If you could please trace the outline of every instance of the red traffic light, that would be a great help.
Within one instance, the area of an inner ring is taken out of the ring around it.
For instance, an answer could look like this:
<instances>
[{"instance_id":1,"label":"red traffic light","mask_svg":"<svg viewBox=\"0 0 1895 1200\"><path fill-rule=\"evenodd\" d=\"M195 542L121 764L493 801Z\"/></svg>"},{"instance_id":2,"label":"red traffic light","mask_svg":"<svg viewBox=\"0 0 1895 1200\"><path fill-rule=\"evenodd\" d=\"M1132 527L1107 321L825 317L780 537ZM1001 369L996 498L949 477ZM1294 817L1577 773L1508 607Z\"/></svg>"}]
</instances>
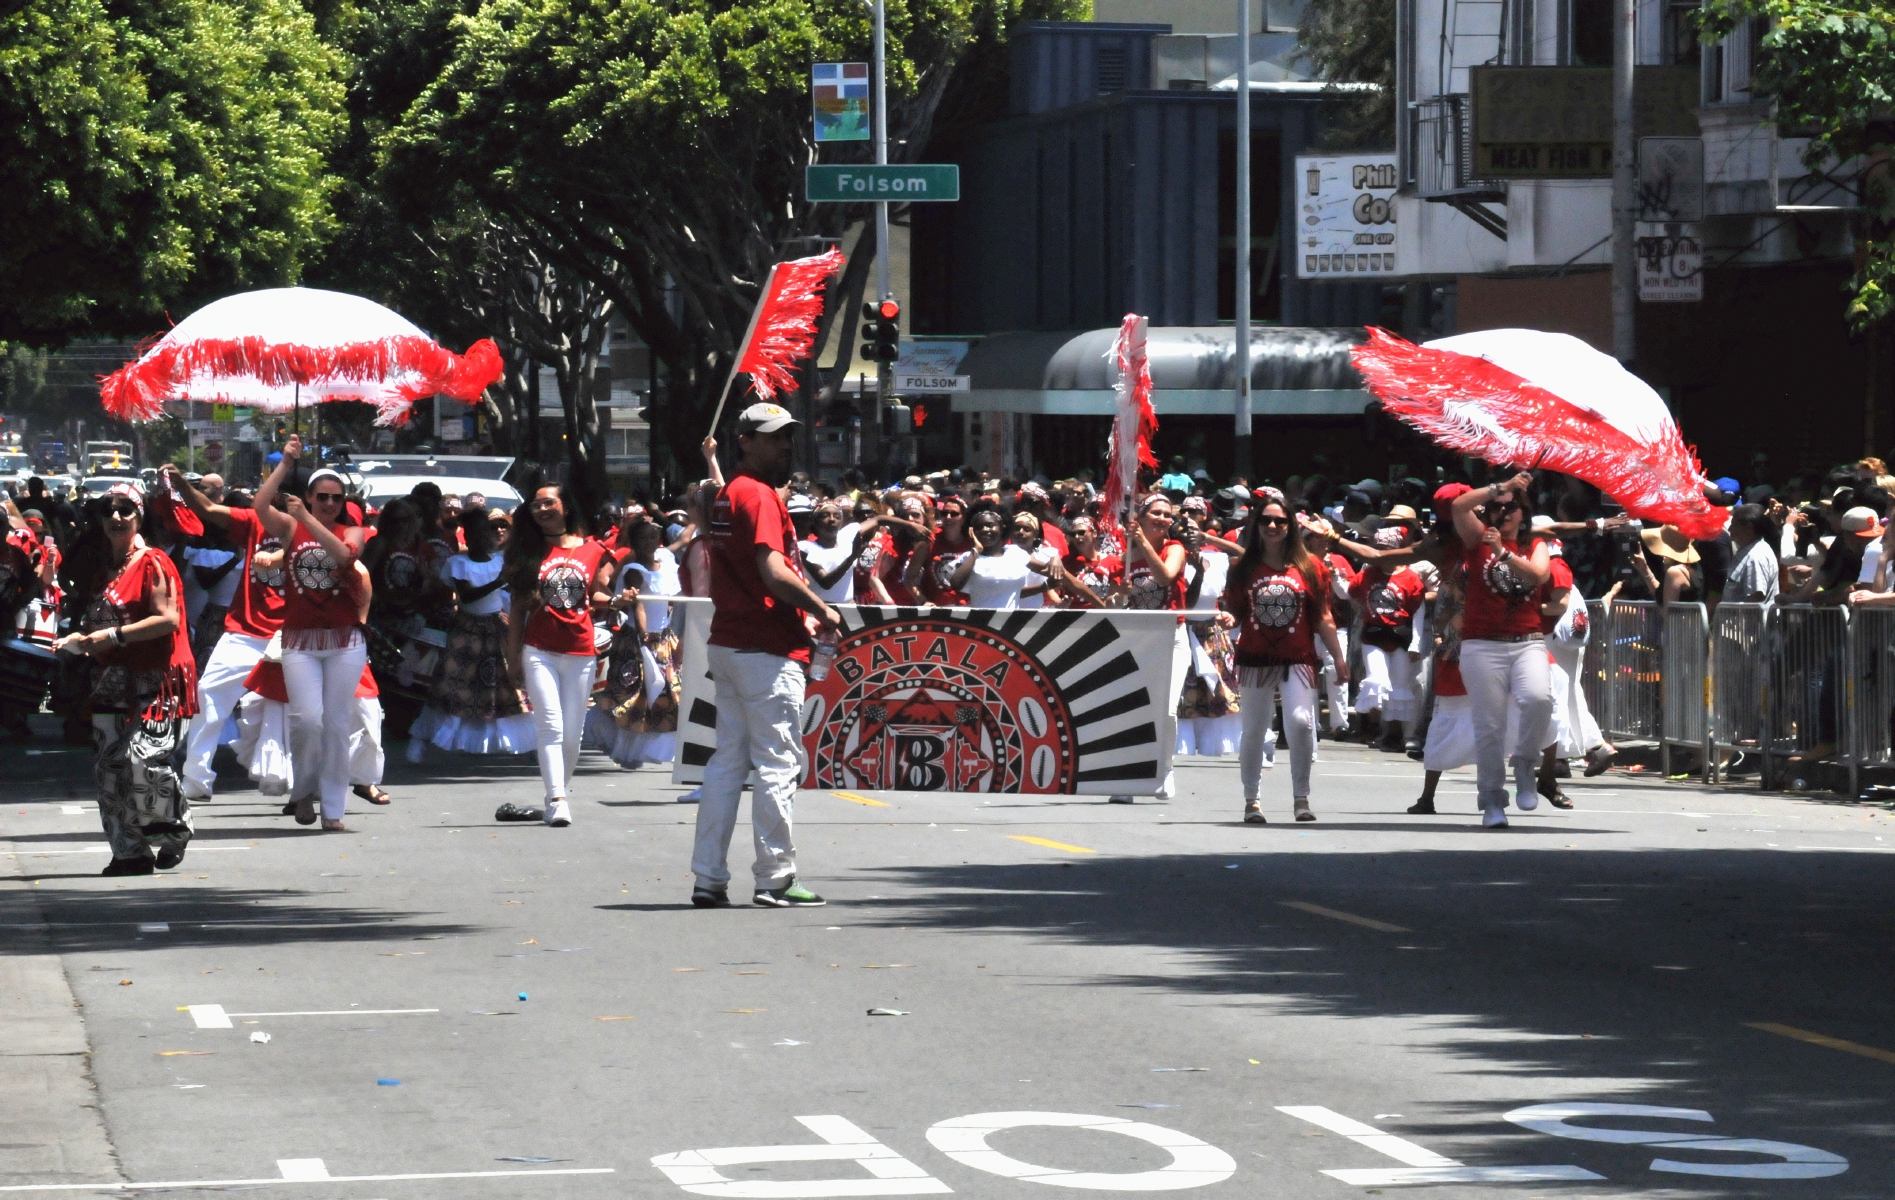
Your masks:
<instances>
[{"instance_id":1,"label":"red traffic light","mask_svg":"<svg viewBox=\"0 0 1895 1200\"><path fill-rule=\"evenodd\" d=\"M895 300L891 298L881 300L877 306L876 310L879 317L885 320L898 320L901 314L900 304Z\"/></svg>"}]
</instances>

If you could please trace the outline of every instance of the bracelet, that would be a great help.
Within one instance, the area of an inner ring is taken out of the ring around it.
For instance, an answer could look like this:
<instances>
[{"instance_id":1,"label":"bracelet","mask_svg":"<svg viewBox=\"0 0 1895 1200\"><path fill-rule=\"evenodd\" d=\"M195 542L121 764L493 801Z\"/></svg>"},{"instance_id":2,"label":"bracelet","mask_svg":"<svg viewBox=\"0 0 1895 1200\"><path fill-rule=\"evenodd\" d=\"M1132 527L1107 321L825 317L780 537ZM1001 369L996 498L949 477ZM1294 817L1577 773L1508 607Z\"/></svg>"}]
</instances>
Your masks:
<instances>
[{"instance_id":1,"label":"bracelet","mask_svg":"<svg viewBox=\"0 0 1895 1200\"><path fill-rule=\"evenodd\" d=\"M109 635L114 646L121 646L124 644L122 624L113 627Z\"/></svg>"}]
</instances>

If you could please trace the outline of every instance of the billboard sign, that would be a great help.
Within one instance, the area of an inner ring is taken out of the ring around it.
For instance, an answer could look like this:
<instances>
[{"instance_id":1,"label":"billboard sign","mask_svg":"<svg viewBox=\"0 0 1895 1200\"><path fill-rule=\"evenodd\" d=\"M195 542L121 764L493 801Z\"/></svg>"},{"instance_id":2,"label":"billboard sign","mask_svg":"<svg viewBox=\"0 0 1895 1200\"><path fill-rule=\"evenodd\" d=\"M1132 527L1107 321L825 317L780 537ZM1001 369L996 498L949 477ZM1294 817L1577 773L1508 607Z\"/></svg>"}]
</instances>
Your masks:
<instances>
[{"instance_id":1,"label":"billboard sign","mask_svg":"<svg viewBox=\"0 0 1895 1200\"><path fill-rule=\"evenodd\" d=\"M1399 174L1394 152L1329 156L1297 156L1295 177L1298 185L1298 213L1293 254L1298 279L1354 279L1386 276L1395 272L1397 239L1394 200Z\"/></svg>"}]
</instances>

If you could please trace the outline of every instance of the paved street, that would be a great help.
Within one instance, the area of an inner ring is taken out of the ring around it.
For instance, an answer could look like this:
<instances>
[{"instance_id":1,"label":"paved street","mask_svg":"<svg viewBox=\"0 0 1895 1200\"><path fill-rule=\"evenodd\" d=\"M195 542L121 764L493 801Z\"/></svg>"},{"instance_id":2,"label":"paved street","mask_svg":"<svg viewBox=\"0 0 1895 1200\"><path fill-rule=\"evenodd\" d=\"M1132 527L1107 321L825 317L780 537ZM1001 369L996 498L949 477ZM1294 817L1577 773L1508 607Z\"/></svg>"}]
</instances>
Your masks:
<instances>
[{"instance_id":1,"label":"paved street","mask_svg":"<svg viewBox=\"0 0 1895 1200\"><path fill-rule=\"evenodd\" d=\"M1312 826L1289 823L1287 767L1265 778L1266 828L1239 825L1235 761L1188 760L1171 803L902 794L803 793L797 807L804 882L831 900L822 910L752 909L742 829L730 911L688 906L692 809L659 771L623 772L588 754L570 830L492 824L496 804L538 799L530 762L433 759L414 769L390 747L391 808L351 812L349 836L307 832L240 781L198 816L198 837L183 868L158 879L107 880L85 753L7 751L0 871L12 1036L0 1185L197 1183L306 1200L556 1197L831 1196L940 1192L1031 1199L1046 1183L1114 1191L1187 1187L1207 1196L1349 1197L1427 1181L1430 1196L1886 1197L1895 1193L1895 1056L1889 956L1895 821L1881 809L1610 777L1567 784L1579 809L1519 815L1504 834L1479 830L1466 773L1443 780L1440 817L1406 817L1421 771L1406 759L1322 744ZM25 969L53 953L82 1010L89 1058L57 1043L59 976ZM1578 1103L1703 1110L1695 1117L1515 1110Z\"/></svg>"}]
</instances>

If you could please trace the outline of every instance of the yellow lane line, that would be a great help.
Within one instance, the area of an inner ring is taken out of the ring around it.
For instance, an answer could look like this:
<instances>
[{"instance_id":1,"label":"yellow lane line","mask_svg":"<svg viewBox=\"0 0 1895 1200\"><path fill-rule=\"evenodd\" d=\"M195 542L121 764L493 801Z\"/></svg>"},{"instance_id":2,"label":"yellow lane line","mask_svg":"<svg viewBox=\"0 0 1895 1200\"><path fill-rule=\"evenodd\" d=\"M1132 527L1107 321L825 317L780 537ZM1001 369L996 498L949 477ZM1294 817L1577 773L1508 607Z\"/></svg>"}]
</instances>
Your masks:
<instances>
[{"instance_id":1,"label":"yellow lane line","mask_svg":"<svg viewBox=\"0 0 1895 1200\"><path fill-rule=\"evenodd\" d=\"M1409 928L1393 924L1351 914L1311 903L1298 901L1282 901L1281 905L1336 920L1383 932L1411 932Z\"/></svg>"},{"instance_id":2,"label":"yellow lane line","mask_svg":"<svg viewBox=\"0 0 1895 1200\"><path fill-rule=\"evenodd\" d=\"M1008 835L1011 839L1031 844L1064 851L1087 854L1094 854L1099 852L1088 848L1028 835Z\"/></svg>"},{"instance_id":3,"label":"yellow lane line","mask_svg":"<svg viewBox=\"0 0 1895 1200\"><path fill-rule=\"evenodd\" d=\"M877 807L891 807L887 803L853 793L837 791L830 793L835 797L861 805Z\"/></svg>"},{"instance_id":4,"label":"yellow lane line","mask_svg":"<svg viewBox=\"0 0 1895 1200\"><path fill-rule=\"evenodd\" d=\"M1793 1039L1889 1063L1895 1063L1895 1052L1836 1038L1778 1023L1746 1023L1748 1027Z\"/></svg>"}]
</instances>

